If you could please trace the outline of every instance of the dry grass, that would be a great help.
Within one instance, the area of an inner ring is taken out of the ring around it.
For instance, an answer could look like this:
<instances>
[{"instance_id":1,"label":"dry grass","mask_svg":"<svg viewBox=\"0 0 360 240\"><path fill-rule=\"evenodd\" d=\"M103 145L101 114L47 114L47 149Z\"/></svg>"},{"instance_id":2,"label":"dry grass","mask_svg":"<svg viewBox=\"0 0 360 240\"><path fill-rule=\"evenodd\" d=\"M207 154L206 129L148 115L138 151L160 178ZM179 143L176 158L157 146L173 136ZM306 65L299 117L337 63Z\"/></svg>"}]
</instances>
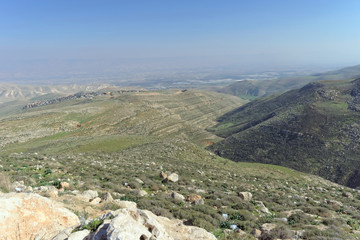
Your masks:
<instances>
[{"instance_id":1,"label":"dry grass","mask_svg":"<svg viewBox=\"0 0 360 240\"><path fill-rule=\"evenodd\" d=\"M10 190L11 182L9 178L4 172L0 172L0 191L7 192L11 191Z\"/></svg>"}]
</instances>

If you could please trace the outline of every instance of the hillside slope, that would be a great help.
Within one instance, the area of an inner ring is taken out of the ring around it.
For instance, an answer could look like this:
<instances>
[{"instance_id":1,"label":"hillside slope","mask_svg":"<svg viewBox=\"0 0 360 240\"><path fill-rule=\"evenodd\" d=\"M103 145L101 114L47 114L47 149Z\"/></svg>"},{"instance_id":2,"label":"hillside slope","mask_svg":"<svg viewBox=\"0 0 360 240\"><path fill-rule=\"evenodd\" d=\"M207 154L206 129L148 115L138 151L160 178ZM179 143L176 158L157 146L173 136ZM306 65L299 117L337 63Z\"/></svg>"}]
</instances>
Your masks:
<instances>
[{"instance_id":1,"label":"hillside slope","mask_svg":"<svg viewBox=\"0 0 360 240\"><path fill-rule=\"evenodd\" d=\"M94 204L76 198L84 191L89 189L97 191L102 198L109 193L117 200L136 201L140 209L146 209L165 217L182 219L184 224L202 227L214 233L218 239L292 239L301 235L303 239L355 239L359 237L359 219L360 193L315 176L278 166L255 163L238 163L219 157L203 148L221 139L205 129L213 125L217 117L242 105L242 101L238 97L203 91L168 91L129 93L97 96L89 98L73 99L35 108L21 109L21 113L0 118L1 145L0 160L0 179L5 179L1 174L5 173L14 181L21 182L33 190L63 203L68 208L85 219L101 215L105 209L115 210L120 207L113 202L105 202ZM63 181L70 185L56 196L49 189L60 186ZM164 175L170 176L175 172L178 176L178 180L170 181L164 179ZM4 188L6 181L0 181L0 190ZM229 228L236 226L237 232Z\"/></svg>"},{"instance_id":2,"label":"hillside slope","mask_svg":"<svg viewBox=\"0 0 360 240\"><path fill-rule=\"evenodd\" d=\"M356 78L360 76L360 65L344 68L339 70L305 76L287 78L283 78L271 80L260 81L252 80L240 81L229 85L217 90L217 92L223 93L250 99L261 97L284 92L290 90L294 89L299 88L311 82L327 80L341 80L352 79Z\"/></svg>"},{"instance_id":3,"label":"hillside slope","mask_svg":"<svg viewBox=\"0 0 360 240\"><path fill-rule=\"evenodd\" d=\"M237 161L270 163L290 167L301 171L319 175L336 182L355 188L360 186L360 151L358 147L360 143L360 118L359 107L360 79L352 81L332 81L311 83L300 89L290 91L278 96L272 96L254 101L228 113L218 119L219 123L209 130L226 139L209 147L221 156Z\"/></svg>"},{"instance_id":4,"label":"hillside slope","mask_svg":"<svg viewBox=\"0 0 360 240\"><path fill-rule=\"evenodd\" d=\"M10 143L16 143L13 147L37 151L41 148L49 149L51 145L51 151L62 145L62 141L74 141L74 149L78 145L85 144L87 138L91 140L95 137L118 136L126 136L131 135L140 138L163 137L175 137L188 140L205 145L218 140L216 136L204 130L214 124L217 117L241 105L245 101L234 97L211 92L195 91L182 92L174 90L162 92L147 92L117 93L113 95L101 95L94 97L74 99L31 109L21 109L21 113L1 118L0 132L2 140L0 146L4 146Z\"/></svg>"}]
</instances>

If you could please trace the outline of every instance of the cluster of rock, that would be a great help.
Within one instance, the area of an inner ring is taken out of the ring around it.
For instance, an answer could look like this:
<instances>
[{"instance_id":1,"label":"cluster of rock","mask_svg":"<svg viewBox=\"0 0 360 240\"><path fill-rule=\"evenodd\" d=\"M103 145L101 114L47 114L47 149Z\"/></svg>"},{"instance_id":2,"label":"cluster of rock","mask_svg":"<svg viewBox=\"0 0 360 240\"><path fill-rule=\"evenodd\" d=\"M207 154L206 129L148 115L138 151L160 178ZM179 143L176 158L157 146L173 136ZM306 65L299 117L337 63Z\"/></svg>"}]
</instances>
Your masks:
<instances>
[{"instance_id":1,"label":"cluster of rock","mask_svg":"<svg viewBox=\"0 0 360 240\"><path fill-rule=\"evenodd\" d=\"M181 194L176 192L172 192L169 196L176 200L182 202L184 202L195 205L203 205L204 203L204 199L199 195L195 194L191 194L187 196L186 197ZM180 179L179 178L178 174L174 173L172 173L168 175L166 173L162 172L160 174L161 179L162 177L162 182L168 182L168 181L172 182L176 182Z\"/></svg>"},{"instance_id":2,"label":"cluster of rock","mask_svg":"<svg viewBox=\"0 0 360 240\"><path fill-rule=\"evenodd\" d=\"M6 194L0 194L0 239L11 239L15 236L19 239L42 239L65 240L84 240L121 239L134 240L145 239L172 240L176 239L183 240L197 239L204 240L215 240L216 238L205 230L197 227L186 226L179 220L173 220L155 215L149 211L137 209L136 203L124 201L117 201L123 208L114 211L110 211L94 220L100 223L92 233L86 226L92 223L90 222L80 224L79 218L73 213L63 207L59 204L49 199L36 194L28 193L8 193ZM88 196L89 192L85 192L84 197Z\"/></svg>"},{"instance_id":3,"label":"cluster of rock","mask_svg":"<svg viewBox=\"0 0 360 240\"><path fill-rule=\"evenodd\" d=\"M10 187L10 190L18 193L42 193L46 194L50 197L57 197L59 192L64 192L64 190L69 188L70 186L71 185L67 182L60 182L59 187L60 188L56 188L56 187L51 185L45 186L36 187L26 186L23 181L17 181L13 183L12 183Z\"/></svg>"}]
</instances>

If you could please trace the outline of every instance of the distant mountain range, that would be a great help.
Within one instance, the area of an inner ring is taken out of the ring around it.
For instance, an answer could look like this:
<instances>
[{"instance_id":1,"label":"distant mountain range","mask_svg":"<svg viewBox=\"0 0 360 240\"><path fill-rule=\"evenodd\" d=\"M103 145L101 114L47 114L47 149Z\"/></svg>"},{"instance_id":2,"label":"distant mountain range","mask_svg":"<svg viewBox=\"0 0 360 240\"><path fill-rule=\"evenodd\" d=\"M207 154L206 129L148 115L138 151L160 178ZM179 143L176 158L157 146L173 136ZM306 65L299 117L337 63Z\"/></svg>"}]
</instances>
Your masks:
<instances>
[{"instance_id":1,"label":"distant mountain range","mask_svg":"<svg viewBox=\"0 0 360 240\"><path fill-rule=\"evenodd\" d=\"M324 81L311 83L299 89L286 92L280 95L262 98L251 102L224 115L218 119L218 124L209 130L226 139L209 147L219 155L236 161L269 163L293 168L305 172L319 175L336 182L355 188L360 186L360 78L355 80L333 81ZM316 79L325 78L348 78L356 73L356 69L360 70L359 66L316 76Z\"/></svg>"},{"instance_id":2,"label":"distant mountain range","mask_svg":"<svg viewBox=\"0 0 360 240\"><path fill-rule=\"evenodd\" d=\"M235 83L229 85L217 90L217 92L223 93L250 99L261 97L284 92L290 90L302 87L303 86L310 82L325 80L341 80L352 79L360 77L360 65L344 68L339 70L322 73L305 76L287 78L283 78L271 80L261 80L263 81L251 80L239 81Z\"/></svg>"}]
</instances>

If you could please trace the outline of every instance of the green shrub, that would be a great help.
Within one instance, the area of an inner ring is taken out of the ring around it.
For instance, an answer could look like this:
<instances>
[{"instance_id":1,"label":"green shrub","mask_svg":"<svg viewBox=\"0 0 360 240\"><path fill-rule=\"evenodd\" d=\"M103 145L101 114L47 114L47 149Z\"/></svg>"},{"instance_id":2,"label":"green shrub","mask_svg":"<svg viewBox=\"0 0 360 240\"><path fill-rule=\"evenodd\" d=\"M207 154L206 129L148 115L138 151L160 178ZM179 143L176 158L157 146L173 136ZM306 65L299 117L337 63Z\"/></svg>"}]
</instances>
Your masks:
<instances>
[{"instance_id":1,"label":"green shrub","mask_svg":"<svg viewBox=\"0 0 360 240\"><path fill-rule=\"evenodd\" d=\"M139 200L139 198L131 196L123 196L119 198L121 201L129 201L136 202L136 204Z\"/></svg>"},{"instance_id":2,"label":"green shrub","mask_svg":"<svg viewBox=\"0 0 360 240\"><path fill-rule=\"evenodd\" d=\"M91 221L87 224L82 226L81 227L74 230L73 232L80 231L86 229L91 231L89 232L95 232L99 226L103 223L103 220L101 219L95 218L97 219L95 219Z\"/></svg>"},{"instance_id":3,"label":"green shrub","mask_svg":"<svg viewBox=\"0 0 360 240\"><path fill-rule=\"evenodd\" d=\"M48 170L47 168L44 172L44 176L48 175L52 173L52 170L48 168Z\"/></svg>"},{"instance_id":4,"label":"green shrub","mask_svg":"<svg viewBox=\"0 0 360 240\"><path fill-rule=\"evenodd\" d=\"M307 224L311 224L313 220L312 218L303 213L294 213L296 214L292 214L288 219L288 224L291 225L296 225Z\"/></svg>"},{"instance_id":5,"label":"green shrub","mask_svg":"<svg viewBox=\"0 0 360 240\"><path fill-rule=\"evenodd\" d=\"M52 182L52 185L59 189L60 187L60 185L61 181L57 180L56 180Z\"/></svg>"},{"instance_id":6,"label":"green shrub","mask_svg":"<svg viewBox=\"0 0 360 240\"><path fill-rule=\"evenodd\" d=\"M223 229L230 229L231 224L230 223L226 221L222 221L222 223L221 221L219 227Z\"/></svg>"},{"instance_id":7,"label":"green shrub","mask_svg":"<svg viewBox=\"0 0 360 240\"><path fill-rule=\"evenodd\" d=\"M232 220L237 220L244 221L245 219L246 218L242 215L238 213L233 213L229 215L229 219Z\"/></svg>"}]
</instances>

